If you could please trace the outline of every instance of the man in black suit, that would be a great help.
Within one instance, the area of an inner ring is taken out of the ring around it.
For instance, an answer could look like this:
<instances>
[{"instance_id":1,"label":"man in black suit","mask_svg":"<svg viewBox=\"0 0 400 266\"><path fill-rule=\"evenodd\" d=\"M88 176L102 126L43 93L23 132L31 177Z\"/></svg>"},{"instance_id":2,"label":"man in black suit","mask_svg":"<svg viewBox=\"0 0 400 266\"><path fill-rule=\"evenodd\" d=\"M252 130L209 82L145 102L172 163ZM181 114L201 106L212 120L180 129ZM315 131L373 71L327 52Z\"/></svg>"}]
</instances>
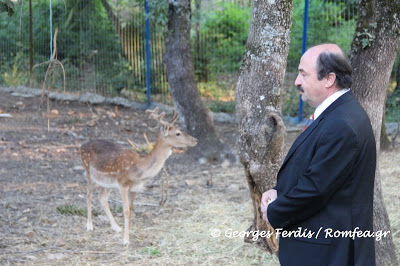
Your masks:
<instances>
[{"instance_id":1,"label":"man in black suit","mask_svg":"<svg viewBox=\"0 0 400 266\"><path fill-rule=\"evenodd\" d=\"M302 100L315 107L314 120L299 136L293 144L286 157L278 174L276 186L262 195L261 208L265 219L273 226L280 237L279 244L279 260L282 265L342 265L375 265L375 256L373 230L373 196L376 159L376 144L369 118L349 89L352 83L350 63L342 50L335 44L323 44L311 48L304 53L299 64L299 73L295 83L302 96Z\"/></svg>"}]
</instances>

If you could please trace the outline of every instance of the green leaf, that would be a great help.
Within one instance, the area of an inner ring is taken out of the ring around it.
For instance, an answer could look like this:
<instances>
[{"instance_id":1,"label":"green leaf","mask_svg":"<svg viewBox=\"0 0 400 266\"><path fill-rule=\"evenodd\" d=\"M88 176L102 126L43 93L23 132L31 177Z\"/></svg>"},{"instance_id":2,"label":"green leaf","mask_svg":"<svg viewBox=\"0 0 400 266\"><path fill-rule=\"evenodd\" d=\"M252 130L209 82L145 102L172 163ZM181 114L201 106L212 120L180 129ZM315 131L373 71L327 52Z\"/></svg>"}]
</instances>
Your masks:
<instances>
[{"instance_id":1,"label":"green leaf","mask_svg":"<svg viewBox=\"0 0 400 266\"><path fill-rule=\"evenodd\" d=\"M9 0L0 0L0 13L3 12L7 12L8 14L8 16L13 16L15 12L15 4Z\"/></svg>"}]
</instances>

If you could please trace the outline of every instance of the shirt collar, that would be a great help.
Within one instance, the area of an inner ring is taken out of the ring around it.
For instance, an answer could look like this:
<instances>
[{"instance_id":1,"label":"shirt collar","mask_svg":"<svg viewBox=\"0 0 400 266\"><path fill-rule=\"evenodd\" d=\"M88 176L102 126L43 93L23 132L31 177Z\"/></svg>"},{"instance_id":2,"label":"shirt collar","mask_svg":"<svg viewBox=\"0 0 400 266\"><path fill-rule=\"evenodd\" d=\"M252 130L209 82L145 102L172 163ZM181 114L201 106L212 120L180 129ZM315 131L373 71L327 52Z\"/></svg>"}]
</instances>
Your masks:
<instances>
[{"instance_id":1,"label":"shirt collar","mask_svg":"<svg viewBox=\"0 0 400 266\"><path fill-rule=\"evenodd\" d=\"M314 114L314 120L316 120L322 113L325 110L335 101L341 96L351 90L349 89L341 89L333 94L327 98L315 109Z\"/></svg>"}]
</instances>

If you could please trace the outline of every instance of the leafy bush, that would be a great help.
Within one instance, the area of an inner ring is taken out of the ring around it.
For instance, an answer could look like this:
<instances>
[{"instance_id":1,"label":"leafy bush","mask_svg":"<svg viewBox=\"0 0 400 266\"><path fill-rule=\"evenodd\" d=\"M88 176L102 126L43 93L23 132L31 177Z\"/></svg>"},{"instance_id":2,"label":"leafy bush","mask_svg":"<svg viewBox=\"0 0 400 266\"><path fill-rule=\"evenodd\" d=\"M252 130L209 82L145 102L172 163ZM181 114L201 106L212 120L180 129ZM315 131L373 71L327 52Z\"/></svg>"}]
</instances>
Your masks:
<instances>
[{"instance_id":1,"label":"leafy bush","mask_svg":"<svg viewBox=\"0 0 400 266\"><path fill-rule=\"evenodd\" d=\"M28 64L27 60L26 59L21 52L18 52L16 56L14 57L13 64L9 68L5 68L5 70L1 76L2 81L5 85L10 87L14 87L21 84L27 84L29 80L29 72L25 71L21 71L22 69L26 69Z\"/></svg>"},{"instance_id":2,"label":"leafy bush","mask_svg":"<svg viewBox=\"0 0 400 266\"><path fill-rule=\"evenodd\" d=\"M250 23L251 13L250 7L242 8L235 4L223 4L219 7L208 11L201 19L201 35L204 39L201 51L194 50L195 65L199 76L207 76L209 72L216 76L218 73L235 73L239 68L242 56L244 52ZM194 38L195 34L192 34L194 41L201 41ZM197 47L196 44L192 46Z\"/></svg>"},{"instance_id":3,"label":"leafy bush","mask_svg":"<svg viewBox=\"0 0 400 266\"><path fill-rule=\"evenodd\" d=\"M118 37L99 0L73 0L69 1L57 0L52 2L53 32L57 27L59 31L57 39L57 58L63 63L66 70L66 85L69 90L74 90L82 88L101 91L113 95L129 84L135 84L134 76L126 59L121 56L121 45ZM13 73L14 77L22 76L18 73L29 73L29 65L20 63L23 57L27 63L29 56L28 50L29 36L28 31L19 32L19 27L28 28L29 23L28 4L23 4L22 13L11 17L0 13L0 43L5 44L6 51L0 53L0 69L2 73ZM42 63L49 60L50 56L49 11L49 1L33 1L33 28L34 40L33 44L34 58L34 64ZM40 67L34 70L34 84L42 84L46 68ZM62 80L54 79L56 85L62 85ZM26 79L21 79L20 84L26 83ZM18 53L22 53L18 58L14 55ZM12 77L8 74L7 80Z\"/></svg>"}]
</instances>

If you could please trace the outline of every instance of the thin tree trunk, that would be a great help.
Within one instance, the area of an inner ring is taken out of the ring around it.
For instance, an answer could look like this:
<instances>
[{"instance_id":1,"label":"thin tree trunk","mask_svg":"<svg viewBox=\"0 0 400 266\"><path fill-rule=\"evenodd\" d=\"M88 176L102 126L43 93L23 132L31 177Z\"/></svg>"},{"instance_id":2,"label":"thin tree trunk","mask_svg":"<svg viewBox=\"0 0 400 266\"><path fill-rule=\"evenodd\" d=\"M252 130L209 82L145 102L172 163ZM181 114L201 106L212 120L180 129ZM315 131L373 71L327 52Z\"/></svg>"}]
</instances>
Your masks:
<instances>
[{"instance_id":1,"label":"thin tree trunk","mask_svg":"<svg viewBox=\"0 0 400 266\"><path fill-rule=\"evenodd\" d=\"M245 174L249 185L254 211L254 221L248 231L272 231L272 227L263 220L260 208L260 201L262 193L272 187L276 181L276 176L283 158L282 150L284 141L285 126L281 118L281 93L283 86L287 57L289 48L292 14L292 0L278 0L274 1L260 0L253 2L251 25L242 64L239 71L236 89L236 112L239 124L239 136L238 145L240 160L244 167ZM254 244L267 252L277 253L276 237L252 239L251 235L244 240Z\"/></svg>"},{"instance_id":2,"label":"thin tree trunk","mask_svg":"<svg viewBox=\"0 0 400 266\"><path fill-rule=\"evenodd\" d=\"M123 28L122 28L120 19L119 18L115 13L113 9L108 2L108 0L101 0L101 2L106 11L107 15L109 19L113 24L120 39L121 45L124 52L124 54L127 59L132 67L135 65L135 58L131 55L132 47L134 44L133 39L132 32L135 33L128 24Z\"/></svg>"},{"instance_id":3,"label":"thin tree trunk","mask_svg":"<svg viewBox=\"0 0 400 266\"><path fill-rule=\"evenodd\" d=\"M30 70L30 87L33 87L33 32L32 11L32 4L31 0L29 0L29 52Z\"/></svg>"},{"instance_id":4,"label":"thin tree trunk","mask_svg":"<svg viewBox=\"0 0 400 266\"><path fill-rule=\"evenodd\" d=\"M117 16L110 5L107 0L101 0L101 2L106 11L108 17L112 23L113 23L116 30L121 39L121 43L123 38L123 33L121 29L121 26L119 20Z\"/></svg>"},{"instance_id":5,"label":"thin tree trunk","mask_svg":"<svg viewBox=\"0 0 400 266\"><path fill-rule=\"evenodd\" d=\"M166 40L166 52L164 56L164 60L166 64L167 76L175 106L180 115L182 127L190 134L198 139L198 145L191 150L198 157L203 157L213 161L222 161L226 159L233 161L235 159L229 148L220 140L216 132L212 119L204 105L200 96L195 79L190 39L191 13L190 0L177 0L175 1L169 1L168 18L168 30Z\"/></svg>"},{"instance_id":6,"label":"thin tree trunk","mask_svg":"<svg viewBox=\"0 0 400 266\"><path fill-rule=\"evenodd\" d=\"M352 45L352 50L350 58L354 71L354 82L352 88L356 96L367 112L371 120L377 144L377 149L379 152L382 121L386 92L400 39L400 0L360 0L360 9L355 36ZM380 172L377 166L375 183L374 202L374 230L390 230L390 226L388 216L382 196ZM397 261L392 236L389 235L380 241L376 241L376 259L377 265L397 265Z\"/></svg>"}]
</instances>

